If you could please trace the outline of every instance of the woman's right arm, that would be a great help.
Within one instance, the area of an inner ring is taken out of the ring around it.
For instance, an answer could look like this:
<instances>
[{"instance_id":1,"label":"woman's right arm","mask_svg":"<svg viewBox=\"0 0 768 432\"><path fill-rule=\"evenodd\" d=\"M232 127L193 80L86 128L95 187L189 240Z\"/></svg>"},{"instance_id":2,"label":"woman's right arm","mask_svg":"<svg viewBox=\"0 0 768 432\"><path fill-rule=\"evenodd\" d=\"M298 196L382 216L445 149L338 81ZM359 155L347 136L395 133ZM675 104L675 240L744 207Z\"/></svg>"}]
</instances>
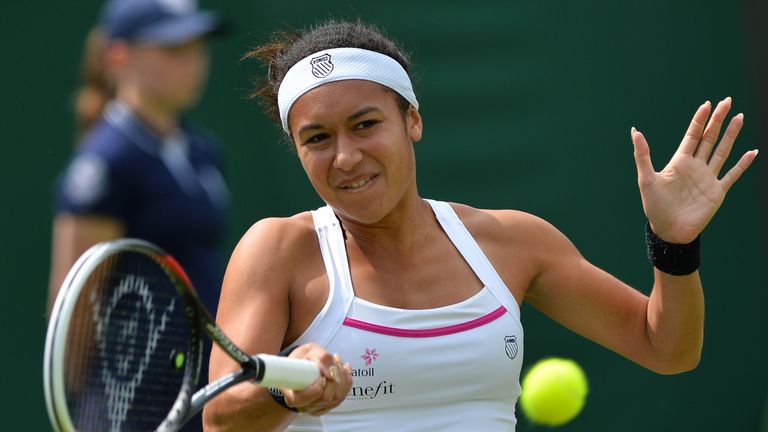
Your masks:
<instances>
[{"instance_id":1,"label":"woman's right arm","mask_svg":"<svg viewBox=\"0 0 768 432\"><path fill-rule=\"evenodd\" d=\"M69 270L78 258L90 247L94 244L118 238L124 235L125 229L123 224L119 219L105 216L79 215L66 213L60 213L55 218L53 224L51 266L49 278L49 291L47 311L50 313L63 281Z\"/></svg>"},{"instance_id":2,"label":"woman's right arm","mask_svg":"<svg viewBox=\"0 0 768 432\"><path fill-rule=\"evenodd\" d=\"M254 225L245 235L233 252L224 279L216 322L237 346L250 353L277 353L284 345L286 332L290 323L291 293L300 279L296 276L310 247L303 242L301 223L293 219L265 219ZM264 388L246 383L231 388L208 403L204 411L204 424L207 432L236 431L261 431L284 430L296 414L277 404ZM313 360L320 368L322 376L304 391L285 391L287 403L306 413L320 415L335 407L343 401L351 385L351 377L348 370L339 366L341 373L336 383L327 369L338 362L331 354L316 344L300 345L289 357ZM238 365L214 345L210 363L210 381L238 369Z\"/></svg>"}]
</instances>

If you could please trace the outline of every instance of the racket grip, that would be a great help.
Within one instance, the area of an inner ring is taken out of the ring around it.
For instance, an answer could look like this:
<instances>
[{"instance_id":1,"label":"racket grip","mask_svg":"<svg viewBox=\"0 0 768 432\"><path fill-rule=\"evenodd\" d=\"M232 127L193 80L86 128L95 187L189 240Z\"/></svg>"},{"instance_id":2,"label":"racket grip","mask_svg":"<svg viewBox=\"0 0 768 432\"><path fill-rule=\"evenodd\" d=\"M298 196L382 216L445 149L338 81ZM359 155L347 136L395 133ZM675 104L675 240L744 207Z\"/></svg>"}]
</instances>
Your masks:
<instances>
[{"instance_id":1,"label":"racket grip","mask_svg":"<svg viewBox=\"0 0 768 432\"><path fill-rule=\"evenodd\" d=\"M266 354L261 354L254 357L264 365L264 374L259 384L263 387L271 387L281 389L301 390L307 387L315 381L320 375L319 369L314 362L307 360L296 359Z\"/></svg>"}]
</instances>

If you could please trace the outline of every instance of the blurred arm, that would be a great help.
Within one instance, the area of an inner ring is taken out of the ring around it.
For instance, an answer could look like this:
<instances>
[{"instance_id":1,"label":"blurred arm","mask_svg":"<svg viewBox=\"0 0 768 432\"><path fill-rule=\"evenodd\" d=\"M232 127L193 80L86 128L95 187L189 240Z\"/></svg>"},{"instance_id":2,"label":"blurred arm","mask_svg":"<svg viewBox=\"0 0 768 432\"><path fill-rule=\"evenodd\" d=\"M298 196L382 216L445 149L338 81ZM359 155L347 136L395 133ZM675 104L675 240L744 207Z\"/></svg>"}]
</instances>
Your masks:
<instances>
[{"instance_id":1,"label":"blurred arm","mask_svg":"<svg viewBox=\"0 0 768 432\"><path fill-rule=\"evenodd\" d=\"M122 237L126 231L120 219L106 217L79 215L61 213L56 216L53 223L52 248L51 265L49 279L49 291L47 309L49 315L62 283L68 272L77 259L91 246L97 243Z\"/></svg>"}]
</instances>

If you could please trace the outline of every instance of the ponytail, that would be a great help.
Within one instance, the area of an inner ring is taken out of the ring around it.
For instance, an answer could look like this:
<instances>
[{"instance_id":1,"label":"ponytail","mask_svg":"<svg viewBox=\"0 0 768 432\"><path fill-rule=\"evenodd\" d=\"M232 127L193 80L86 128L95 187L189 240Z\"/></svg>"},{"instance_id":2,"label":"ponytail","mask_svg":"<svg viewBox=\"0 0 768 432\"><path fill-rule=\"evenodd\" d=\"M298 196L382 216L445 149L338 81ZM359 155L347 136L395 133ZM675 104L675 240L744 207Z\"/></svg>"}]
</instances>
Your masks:
<instances>
[{"instance_id":1,"label":"ponytail","mask_svg":"<svg viewBox=\"0 0 768 432\"><path fill-rule=\"evenodd\" d=\"M115 93L114 85L107 75L104 54L108 42L104 31L98 27L94 27L87 36L84 49L81 66L81 86L75 91L74 111L77 135L78 139L100 118L106 103L114 97Z\"/></svg>"}]
</instances>

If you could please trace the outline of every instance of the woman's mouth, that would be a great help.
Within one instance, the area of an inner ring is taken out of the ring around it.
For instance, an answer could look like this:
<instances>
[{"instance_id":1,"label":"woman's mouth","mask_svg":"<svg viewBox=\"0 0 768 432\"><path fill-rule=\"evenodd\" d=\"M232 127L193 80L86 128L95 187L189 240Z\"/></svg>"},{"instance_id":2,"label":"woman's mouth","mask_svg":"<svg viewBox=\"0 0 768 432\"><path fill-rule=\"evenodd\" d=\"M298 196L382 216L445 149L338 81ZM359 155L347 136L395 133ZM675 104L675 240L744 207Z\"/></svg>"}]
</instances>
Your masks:
<instances>
[{"instance_id":1,"label":"woman's mouth","mask_svg":"<svg viewBox=\"0 0 768 432\"><path fill-rule=\"evenodd\" d=\"M370 176L372 177L368 177L357 180L354 182L342 185L340 188L342 189L351 190L355 190L360 188L364 186L370 182L371 180L375 178L375 176Z\"/></svg>"}]
</instances>

